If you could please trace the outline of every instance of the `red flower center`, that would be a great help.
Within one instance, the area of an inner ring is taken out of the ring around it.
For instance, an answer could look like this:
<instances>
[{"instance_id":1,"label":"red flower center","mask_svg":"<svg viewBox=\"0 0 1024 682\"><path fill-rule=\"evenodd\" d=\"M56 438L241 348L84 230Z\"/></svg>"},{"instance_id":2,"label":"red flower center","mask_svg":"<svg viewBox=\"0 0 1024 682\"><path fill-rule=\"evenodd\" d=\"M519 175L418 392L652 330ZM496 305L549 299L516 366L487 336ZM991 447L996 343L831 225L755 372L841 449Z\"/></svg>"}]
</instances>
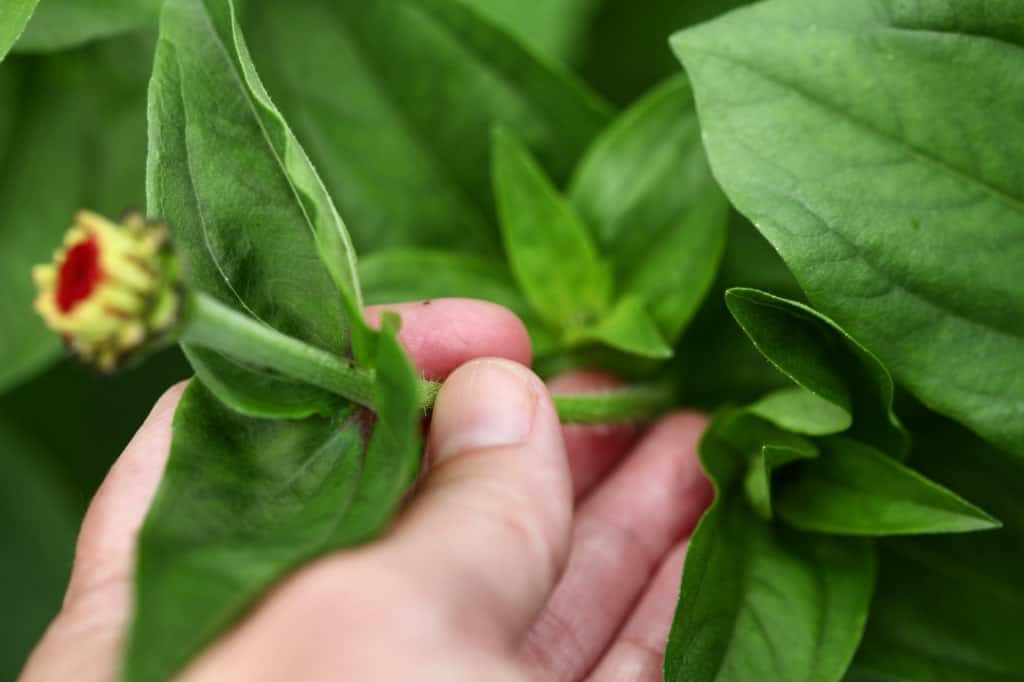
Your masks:
<instances>
[{"instance_id":1,"label":"red flower center","mask_svg":"<svg viewBox=\"0 0 1024 682\"><path fill-rule=\"evenodd\" d=\"M63 313L67 313L74 309L80 302L88 298L104 276L99 261L99 248L94 236L69 248L59 271L55 297L58 308Z\"/></svg>"}]
</instances>

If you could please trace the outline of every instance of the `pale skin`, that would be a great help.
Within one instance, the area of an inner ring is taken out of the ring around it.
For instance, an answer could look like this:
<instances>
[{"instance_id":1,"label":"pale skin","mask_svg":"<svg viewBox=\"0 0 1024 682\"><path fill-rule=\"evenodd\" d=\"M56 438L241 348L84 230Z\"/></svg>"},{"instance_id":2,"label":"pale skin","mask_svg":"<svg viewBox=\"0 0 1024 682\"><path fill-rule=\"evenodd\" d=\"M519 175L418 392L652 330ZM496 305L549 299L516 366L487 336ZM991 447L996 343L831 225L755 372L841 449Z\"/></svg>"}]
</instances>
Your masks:
<instances>
[{"instance_id":1,"label":"pale skin","mask_svg":"<svg viewBox=\"0 0 1024 682\"><path fill-rule=\"evenodd\" d=\"M194 681L366 680L655 682L660 679L661 660L677 597L687 539L712 494L697 464L696 445L706 421L699 413L675 412L648 428L559 426L548 391L587 392L614 386L614 379L594 372L577 372L545 385L528 369L531 344L518 318L498 306L468 300L444 299L389 307L403 315L402 341L424 376L445 381L427 434L429 469L391 530L372 544L322 558L287 577L236 626L185 669L181 678ZM115 680L130 609L135 537L157 487L169 449L172 416L185 386L181 383L165 393L109 473L90 506L79 537L71 581L61 610L32 655L21 677L24 682ZM377 321L381 310L370 308L367 317Z\"/></svg>"}]
</instances>

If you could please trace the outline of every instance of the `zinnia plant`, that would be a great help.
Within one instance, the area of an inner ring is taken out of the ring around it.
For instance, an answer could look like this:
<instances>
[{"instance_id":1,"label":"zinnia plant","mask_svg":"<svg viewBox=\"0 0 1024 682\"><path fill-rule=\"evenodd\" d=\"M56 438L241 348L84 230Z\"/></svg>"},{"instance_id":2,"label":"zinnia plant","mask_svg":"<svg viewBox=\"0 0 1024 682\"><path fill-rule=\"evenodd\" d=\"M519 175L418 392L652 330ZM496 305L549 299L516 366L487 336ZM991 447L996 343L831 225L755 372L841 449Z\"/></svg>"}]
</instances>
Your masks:
<instances>
[{"instance_id":1,"label":"zinnia plant","mask_svg":"<svg viewBox=\"0 0 1024 682\"><path fill-rule=\"evenodd\" d=\"M133 620L122 665L126 682L169 679L237 620L279 580L312 559L368 541L386 530L421 468L421 424L440 386L418 375L398 341L396 315L371 330L363 305L449 296L479 297L508 307L525 322L542 376L585 366L613 372L628 382L618 391L554 398L565 423L645 422L676 406L696 406L715 414L700 446L701 463L717 494L690 541L663 672L670 682L1002 682L1020 678L1024 527L1019 501L1024 470L1024 4L1015 0L782 0L681 3L554 0L517 6L490 0L173 0L86 11L72 27L51 1L10 0L0 15L0 91L5 107L0 118L0 159L20 164L0 194L13 282L0 388L19 383L57 358L57 337L77 360L110 374L177 343L195 375L178 409L167 471L140 535ZM625 37L639 19L658 29L660 55L677 57L684 71L642 80L658 56ZM145 174L145 209L115 221L81 210L61 242L67 218L83 204L113 211L141 198L122 179ZM131 130L107 96L137 107L136 144L121 149ZM48 153L46 135L59 136L59 152ZM46 189L51 172L71 177ZM70 100L92 104L71 116ZM72 174L89 165L97 181ZM140 53L154 57L131 74ZM303 492L283 495L282 480Z\"/></svg>"}]
</instances>

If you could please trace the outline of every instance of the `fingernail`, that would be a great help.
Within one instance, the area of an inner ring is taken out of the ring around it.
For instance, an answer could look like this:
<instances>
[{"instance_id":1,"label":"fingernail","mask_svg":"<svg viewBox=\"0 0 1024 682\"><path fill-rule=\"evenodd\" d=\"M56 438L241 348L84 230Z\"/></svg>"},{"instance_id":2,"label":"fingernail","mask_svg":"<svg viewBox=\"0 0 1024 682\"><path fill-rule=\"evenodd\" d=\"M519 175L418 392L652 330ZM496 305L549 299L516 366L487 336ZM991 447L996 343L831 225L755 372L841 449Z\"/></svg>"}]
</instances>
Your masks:
<instances>
[{"instance_id":1,"label":"fingernail","mask_svg":"<svg viewBox=\"0 0 1024 682\"><path fill-rule=\"evenodd\" d=\"M536 404L536 382L529 370L508 360L484 359L474 361L461 367L452 374L443 386L436 403L431 424L431 446L435 461L439 462L456 455L476 450L522 444L529 438L532 428Z\"/></svg>"}]
</instances>

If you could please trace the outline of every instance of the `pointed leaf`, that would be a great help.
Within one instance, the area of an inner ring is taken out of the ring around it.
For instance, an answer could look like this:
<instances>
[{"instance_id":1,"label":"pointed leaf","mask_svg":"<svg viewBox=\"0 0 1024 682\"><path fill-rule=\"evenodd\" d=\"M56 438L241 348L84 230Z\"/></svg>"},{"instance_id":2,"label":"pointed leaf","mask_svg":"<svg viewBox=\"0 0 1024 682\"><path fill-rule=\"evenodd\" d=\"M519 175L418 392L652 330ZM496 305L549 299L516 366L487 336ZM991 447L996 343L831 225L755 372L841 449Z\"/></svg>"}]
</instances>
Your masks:
<instances>
[{"instance_id":1,"label":"pointed leaf","mask_svg":"<svg viewBox=\"0 0 1024 682\"><path fill-rule=\"evenodd\" d=\"M892 538L879 541L881 562L878 587L865 637L846 682L879 682L883 680L927 680L931 682L1008 682L1020 677L1022 658L1020 624L1024 598L1024 513L1019 494L1024 484L1024 466L1019 457L999 451L956 424L929 414L908 423L914 434L917 466L931 479L958 491L1004 520L1004 528L982 533Z\"/></svg>"},{"instance_id":2,"label":"pointed leaf","mask_svg":"<svg viewBox=\"0 0 1024 682\"><path fill-rule=\"evenodd\" d=\"M601 252L608 255L615 271L619 296L639 298L651 311L665 337L673 342L699 307L714 279L724 249L729 206L711 175L704 154L689 84L680 77L661 85L622 114L595 140L576 169L568 194L595 237Z\"/></svg>"},{"instance_id":3,"label":"pointed leaf","mask_svg":"<svg viewBox=\"0 0 1024 682\"><path fill-rule=\"evenodd\" d=\"M149 214L168 220L192 285L282 331L340 355L348 352L347 328L361 329L361 312L353 312L358 300L350 252L345 250L344 227L304 155L259 87L225 0L174 0L166 5L150 89L150 151L147 172ZM274 415L275 395L280 397L280 416L294 416L310 390L281 379L275 392L264 391L258 416ZM200 368L213 391L229 383L242 392L238 366L225 366L226 360L210 353ZM318 411L327 397L313 396L305 411ZM253 377L254 391L267 380L263 375ZM244 412L250 401L237 401L230 404ZM233 396L225 391L218 396L230 402Z\"/></svg>"},{"instance_id":4,"label":"pointed leaf","mask_svg":"<svg viewBox=\"0 0 1024 682\"><path fill-rule=\"evenodd\" d=\"M945 488L871 447L846 438L835 437L821 442L822 455L813 461L796 464L789 468L774 492L774 505L779 517L788 524L802 530L833 534L878 536L965 532L998 528L1001 524L987 513Z\"/></svg>"},{"instance_id":5,"label":"pointed leaf","mask_svg":"<svg viewBox=\"0 0 1024 682\"><path fill-rule=\"evenodd\" d=\"M188 388L176 413L171 456L141 535L136 581L136 606L125 670L126 682L167 679L235 620L271 585L299 565L325 553L370 539L388 524L418 472L421 451L419 429L421 415L418 378L395 337L397 322L387 318L377 345L375 399L379 412L369 443L364 443L364 423L352 406L331 416L292 420L254 419L228 409L196 379Z\"/></svg>"},{"instance_id":6,"label":"pointed leaf","mask_svg":"<svg viewBox=\"0 0 1024 682\"><path fill-rule=\"evenodd\" d=\"M873 547L865 540L803 534L764 522L740 498L724 499L705 515L689 544L678 610L670 633L665 658L666 682L791 682L795 680L839 682L855 652L864 629L874 583L875 567Z\"/></svg>"},{"instance_id":7,"label":"pointed leaf","mask_svg":"<svg viewBox=\"0 0 1024 682\"><path fill-rule=\"evenodd\" d=\"M700 460L716 489L715 502L702 519L689 543L678 605L665 654L664 679L668 682L791 682L795 680L834 682L840 680L855 652L864 629L875 578L874 545L863 539L805 534L762 520L745 500L741 490L743 473L751 458L745 441L758 442L758 430L775 428L737 409L716 415L700 442Z\"/></svg>"},{"instance_id":8,"label":"pointed leaf","mask_svg":"<svg viewBox=\"0 0 1024 682\"><path fill-rule=\"evenodd\" d=\"M904 457L908 446L907 435L892 410L894 388L891 377L877 358L833 322L805 305L753 289L735 288L727 291L727 304L734 317L761 353L778 369L799 385L850 414L852 422L851 433L894 457Z\"/></svg>"},{"instance_id":9,"label":"pointed leaf","mask_svg":"<svg viewBox=\"0 0 1024 682\"><path fill-rule=\"evenodd\" d=\"M503 236L511 269L521 290L537 314L557 329L578 329L599 318L607 310L612 284L610 268L601 258L591 237L576 211L558 191L528 151L512 133L500 128L494 134L493 177Z\"/></svg>"},{"instance_id":10,"label":"pointed leaf","mask_svg":"<svg viewBox=\"0 0 1024 682\"><path fill-rule=\"evenodd\" d=\"M135 615L125 667L125 679L130 682L167 679L193 655L239 617L268 586L297 565L331 548L331 535L344 518L359 479L360 453L363 443L361 426L353 408L329 418L314 417L303 421L260 420L242 416L221 404L197 379L187 389L175 415L173 444L164 475L140 536L136 584Z\"/></svg>"}]
</instances>

